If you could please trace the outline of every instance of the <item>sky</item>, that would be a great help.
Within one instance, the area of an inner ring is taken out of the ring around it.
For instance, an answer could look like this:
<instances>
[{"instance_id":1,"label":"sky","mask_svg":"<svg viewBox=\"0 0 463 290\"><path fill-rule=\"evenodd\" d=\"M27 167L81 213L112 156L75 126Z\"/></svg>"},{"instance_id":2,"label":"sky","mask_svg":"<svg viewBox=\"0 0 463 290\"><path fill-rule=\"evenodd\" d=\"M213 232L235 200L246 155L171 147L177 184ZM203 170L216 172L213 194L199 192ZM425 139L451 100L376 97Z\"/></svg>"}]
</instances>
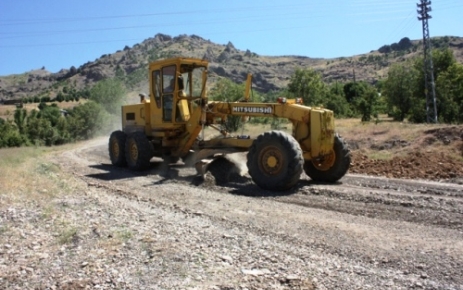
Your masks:
<instances>
[{"instance_id":1,"label":"sky","mask_svg":"<svg viewBox=\"0 0 463 290\"><path fill-rule=\"evenodd\" d=\"M241 0L226 1L212 0L181 1L137 0L128 1L84 0L75 1L60 0L0 0L0 76L23 73L44 67L51 72L57 72L63 68L78 67L89 61L94 61L104 54L111 54L127 46L131 47L159 33L173 36L194 34L218 44L232 43L237 49L250 51L266 56L296 55L317 58L329 58L344 57L367 53L384 45L398 42L401 38L422 39L422 23L417 18L417 3L422 0ZM429 26L430 36L463 36L463 0L434 0L431 4Z\"/></svg>"}]
</instances>

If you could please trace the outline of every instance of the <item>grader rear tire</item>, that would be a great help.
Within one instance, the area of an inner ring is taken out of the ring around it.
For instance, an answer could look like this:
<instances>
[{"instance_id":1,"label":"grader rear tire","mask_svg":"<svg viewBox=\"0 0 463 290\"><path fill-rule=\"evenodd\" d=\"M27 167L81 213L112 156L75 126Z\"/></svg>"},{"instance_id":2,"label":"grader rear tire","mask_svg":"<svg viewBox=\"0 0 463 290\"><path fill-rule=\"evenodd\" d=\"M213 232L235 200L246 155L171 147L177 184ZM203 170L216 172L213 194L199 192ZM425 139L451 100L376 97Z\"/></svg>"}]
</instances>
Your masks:
<instances>
[{"instance_id":1,"label":"grader rear tire","mask_svg":"<svg viewBox=\"0 0 463 290\"><path fill-rule=\"evenodd\" d=\"M347 172L350 166L351 159L350 152L344 140L340 136L336 134L334 142L334 146L332 151L330 155L323 160L315 161L306 161L304 165L304 171L313 181L320 182L334 183L343 177Z\"/></svg>"},{"instance_id":2,"label":"grader rear tire","mask_svg":"<svg viewBox=\"0 0 463 290\"><path fill-rule=\"evenodd\" d=\"M143 133L139 132L134 132L127 137L125 148L125 152L127 164L130 169L139 171L148 169L150 165L150 160L153 155L153 151L152 146L149 141Z\"/></svg>"},{"instance_id":3,"label":"grader rear tire","mask_svg":"<svg viewBox=\"0 0 463 290\"><path fill-rule=\"evenodd\" d=\"M112 132L112 133L109 139L109 152L111 163L116 166L123 167L127 165L126 159L125 156L125 152L126 134L119 130Z\"/></svg>"},{"instance_id":4,"label":"grader rear tire","mask_svg":"<svg viewBox=\"0 0 463 290\"><path fill-rule=\"evenodd\" d=\"M303 168L304 161L301 148L295 139L290 135L281 131L270 131L262 134L254 141L247 155L247 164L249 173L255 183L263 189L281 191L290 189L299 181Z\"/></svg>"}]
</instances>

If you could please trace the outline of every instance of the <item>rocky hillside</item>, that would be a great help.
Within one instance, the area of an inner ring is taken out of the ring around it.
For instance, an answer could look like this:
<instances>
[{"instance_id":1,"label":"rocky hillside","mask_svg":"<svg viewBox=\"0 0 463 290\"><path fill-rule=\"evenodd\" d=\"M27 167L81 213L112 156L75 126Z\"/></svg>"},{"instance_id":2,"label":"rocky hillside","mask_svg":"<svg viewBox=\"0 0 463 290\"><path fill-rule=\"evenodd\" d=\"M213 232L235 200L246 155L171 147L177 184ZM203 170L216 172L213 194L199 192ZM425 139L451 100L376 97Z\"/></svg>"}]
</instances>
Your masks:
<instances>
[{"instance_id":1,"label":"rocky hillside","mask_svg":"<svg viewBox=\"0 0 463 290\"><path fill-rule=\"evenodd\" d=\"M251 51L237 48L230 42L225 45L217 44L195 35L182 35L175 37L162 34L157 35L131 47L126 46L123 50L110 54L103 55L94 61L86 63L77 68L73 67L61 70L57 73L51 73L45 70L34 70L23 74L0 77L0 100L16 101L25 97L48 96L52 98L65 87L79 90L90 87L96 82L105 78L117 76L124 78L129 90L134 92L147 91L147 64L155 59L177 56L204 58L210 60L210 80L214 81L218 77L225 77L237 82L243 82L248 72L254 75L253 86L257 91L266 92L280 89L286 86L290 77L296 68L312 68L321 72L326 82L354 80L363 80L373 83L386 76L388 67L393 63L404 61L421 53L421 41L411 41L406 37L398 43L384 46L365 54L348 57L342 57L330 59L313 58L302 56L267 56L259 55ZM457 37L442 37L433 39L433 47L449 47L454 50L455 55L459 62L463 62L463 38Z\"/></svg>"}]
</instances>

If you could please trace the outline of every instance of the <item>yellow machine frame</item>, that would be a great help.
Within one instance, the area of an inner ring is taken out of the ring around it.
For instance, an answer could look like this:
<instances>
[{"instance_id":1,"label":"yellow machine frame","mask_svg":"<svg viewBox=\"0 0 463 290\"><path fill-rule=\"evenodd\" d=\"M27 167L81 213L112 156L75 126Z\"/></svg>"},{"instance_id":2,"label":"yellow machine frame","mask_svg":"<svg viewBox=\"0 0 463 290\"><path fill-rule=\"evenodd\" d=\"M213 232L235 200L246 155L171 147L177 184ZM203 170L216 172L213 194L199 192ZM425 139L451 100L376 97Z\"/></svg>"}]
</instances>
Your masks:
<instances>
[{"instance_id":1,"label":"yellow machine frame","mask_svg":"<svg viewBox=\"0 0 463 290\"><path fill-rule=\"evenodd\" d=\"M303 106L301 99L278 98L276 103L257 103L249 101L252 81L252 74L248 75L243 99L238 102L208 101L206 93L206 86L208 61L199 59L178 57L154 62L149 65L149 99L142 98L139 104L126 105L122 107L122 131L112 133L110 140L110 154L113 164L122 166L127 163L135 169L147 168L151 156L184 158L193 150L197 161L219 154L248 151L248 166L253 166L253 180L263 188L276 175L281 182L276 189L285 189L295 184L298 175L302 169L313 179L332 182L342 177L347 171L350 161L350 154L344 141L335 133L334 115L332 111L324 108ZM292 137L276 132L263 133L256 140L249 137L232 135L216 124L222 124L229 116L254 117L264 117L285 118L292 122ZM217 130L221 136L207 140L201 134L206 126ZM284 158L291 158L299 164L295 170L285 169L289 162ZM285 146L291 147L289 151L285 151ZM271 146L264 145L267 139ZM249 159L258 158L257 163Z\"/></svg>"}]
</instances>

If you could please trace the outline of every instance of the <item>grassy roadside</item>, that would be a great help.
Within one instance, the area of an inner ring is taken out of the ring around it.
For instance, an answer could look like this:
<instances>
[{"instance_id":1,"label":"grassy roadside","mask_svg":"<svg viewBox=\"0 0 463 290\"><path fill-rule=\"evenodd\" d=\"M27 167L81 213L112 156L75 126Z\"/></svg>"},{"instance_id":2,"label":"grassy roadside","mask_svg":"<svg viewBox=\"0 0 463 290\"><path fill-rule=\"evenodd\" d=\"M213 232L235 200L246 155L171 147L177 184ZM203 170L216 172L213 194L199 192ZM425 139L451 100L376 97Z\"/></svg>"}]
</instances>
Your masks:
<instances>
[{"instance_id":1,"label":"grassy roadside","mask_svg":"<svg viewBox=\"0 0 463 290\"><path fill-rule=\"evenodd\" d=\"M0 213L0 289L87 289L92 286L109 284L109 278L100 278L101 274L112 275L111 271L105 272L107 257L122 250L125 242L132 239L132 231L126 227L124 217L113 218L112 198L108 200L101 192L96 193L95 189L88 186L86 182L77 178L67 170L62 170L61 166L67 166L65 156L54 156L83 145L78 143L55 147L28 147L0 149ZM59 160L57 165L51 160Z\"/></svg>"},{"instance_id":2,"label":"grassy roadside","mask_svg":"<svg viewBox=\"0 0 463 290\"><path fill-rule=\"evenodd\" d=\"M54 196L59 192L60 188L63 184L57 184L59 177L59 171L57 167L44 159L45 155L58 151L58 147L22 147L18 148L6 148L0 150L0 173L0 190L3 198L7 198L14 202L22 200L25 198L37 201L43 201Z\"/></svg>"},{"instance_id":3,"label":"grassy roadside","mask_svg":"<svg viewBox=\"0 0 463 290\"><path fill-rule=\"evenodd\" d=\"M0 216L4 221L0 228L1 235L0 242L8 244L10 241L22 236L27 231L42 233L47 232L51 240L49 246L65 243L69 240L71 232L76 230L76 225L66 218L66 214L58 200L64 200L69 196L76 193L80 186L78 182L71 176L62 173L59 167L46 159L49 154L57 154L77 145L71 144L66 146L56 147L25 147L0 149Z\"/></svg>"}]
</instances>

